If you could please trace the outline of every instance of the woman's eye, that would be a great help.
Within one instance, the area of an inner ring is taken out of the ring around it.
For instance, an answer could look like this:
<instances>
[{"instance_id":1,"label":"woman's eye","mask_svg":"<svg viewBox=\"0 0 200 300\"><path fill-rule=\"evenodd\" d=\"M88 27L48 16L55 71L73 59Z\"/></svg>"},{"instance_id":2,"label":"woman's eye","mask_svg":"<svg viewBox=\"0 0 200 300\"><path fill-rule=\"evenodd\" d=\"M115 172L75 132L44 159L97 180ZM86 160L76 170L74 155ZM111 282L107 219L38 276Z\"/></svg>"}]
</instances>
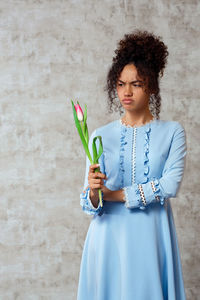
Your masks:
<instances>
[{"instance_id":1,"label":"woman's eye","mask_svg":"<svg viewBox=\"0 0 200 300\"><path fill-rule=\"evenodd\" d=\"M141 87L143 85L138 84L137 86L137 84L133 84L133 86L137 87ZM122 83L118 83L118 87L119 86L125 85Z\"/></svg>"},{"instance_id":2,"label":"woman's eye","mask_svg":"<svg viewBox=\"0 0 200 300\"><path fill-rule=\"evenodd\" d=\"M142 87L142 85L138 84L137 86L137 84L133 84L134 87ZM120 87L124 85L123 83L118 83L118 87L119 85Z\"/></svg>"},{"instance_id":3,"label":"woman's eye","mask_svg":"<svg viewBox=\"0 0 200 300\"><path fill-rule=\"evenodd\" d=\"M143 85L137 84L139 85L135 84L133 85L136 87L141 87Z\"/></svg>"}]
</instances>

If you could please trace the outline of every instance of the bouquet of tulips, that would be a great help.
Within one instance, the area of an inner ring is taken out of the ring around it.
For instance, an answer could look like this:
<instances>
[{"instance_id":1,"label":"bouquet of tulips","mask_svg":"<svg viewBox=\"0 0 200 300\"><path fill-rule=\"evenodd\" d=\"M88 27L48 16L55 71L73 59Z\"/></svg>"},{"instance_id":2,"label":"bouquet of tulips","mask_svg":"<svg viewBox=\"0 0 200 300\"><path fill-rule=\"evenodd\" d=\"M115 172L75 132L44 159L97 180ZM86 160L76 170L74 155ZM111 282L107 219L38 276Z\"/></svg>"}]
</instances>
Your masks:
<instances>
[{"instance_id":1,"label":"bouquet of tulips","mask_svg":"<svg viewBox=\"0 0 200 300\"><path fill-rule=\"evenodd\" d=\"M83 146L91 164L98 164L98 160L102 153L103 153L103 149L102 140L101 136L96 136L93 140L92 145L93 155L93 159L91 156L88 145L89 141L88 131L87 122L87 107L85 103L85 109L84 114L80 106L78 101L77 100L77 104L74 105L73 101L71 100L73 112L75 123L76 126L82 142ZM102 198L101 189L98 189L100 203L101 207L103 206L102 202ZM98 152L97 154L96 140L99 139L99 147ZM100 167L99 167L95 169L95 173L100 171Z\"/></svg>"}]
</instances>

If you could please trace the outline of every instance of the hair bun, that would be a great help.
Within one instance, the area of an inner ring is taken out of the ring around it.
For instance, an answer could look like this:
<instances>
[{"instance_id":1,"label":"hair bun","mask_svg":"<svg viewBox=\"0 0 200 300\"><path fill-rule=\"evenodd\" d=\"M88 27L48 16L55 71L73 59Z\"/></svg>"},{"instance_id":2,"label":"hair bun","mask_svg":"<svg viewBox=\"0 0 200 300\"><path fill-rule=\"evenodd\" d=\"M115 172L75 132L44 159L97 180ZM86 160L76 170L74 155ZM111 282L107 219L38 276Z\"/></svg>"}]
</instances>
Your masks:
<instances>
[{"instance_id":1,"label":"hair bun","mask_svg":"<svg viewBox=\"0 0 200 300\"><path fill-rule=\"evenodd\" d=\"M132 61L139 62L143 62L146 66L148 68L155 72L158 76L159 72L162 77L163 73L167 61L167 57L169 53L166 46L161 39L163 39L159 36L156 36L152 33L145 31L137 30L129 34L125 34L123 39L118 42L118 46L115 51L116 55L113 59L113 62L117 62L119 60L123 60L128 62Z\"/></svg>"}]
</instances>

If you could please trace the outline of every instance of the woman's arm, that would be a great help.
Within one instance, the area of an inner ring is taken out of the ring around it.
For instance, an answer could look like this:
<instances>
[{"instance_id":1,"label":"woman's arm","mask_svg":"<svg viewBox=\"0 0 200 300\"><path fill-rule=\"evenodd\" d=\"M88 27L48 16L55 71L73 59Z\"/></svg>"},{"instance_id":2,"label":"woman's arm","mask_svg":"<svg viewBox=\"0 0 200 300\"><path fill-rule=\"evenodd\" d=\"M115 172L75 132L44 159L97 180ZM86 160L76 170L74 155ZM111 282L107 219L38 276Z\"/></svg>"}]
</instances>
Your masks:
<instances>
[{"instance_id":1,"label":"woman's arm","mask_svg":"<svg viewBox=\"0 0 200 300\"><path fill-rule=\"evenodd\" d=\"M103 192L103 196L104 200L114 202L112 201L125 202L123 189L113 191L109 189L105 186L103 186L102 191Z\"/></svg>"},{"instance_id":2,"label":"woman's arm","mask_svg":"<svg viewBox=\"0 0 200 300\"><path fill-rule=\"evenodd\" d=\"M123 199L122 192L124 193L125 205L128 208L134 208L138 207L141 209L145 209L147 205L151 204L153 202L159 202L163 205L165 200L172 197L176 197L181 183L184 170L185 162L185 158L187 151L185 130L179 122L175 130L168 157L165 164L162 174L161 178L152 177L154 179L146 183L136 183L129 186L125 186L121 191L116 191L116 195L119 199Z\"/></svg>"}]
</instances>

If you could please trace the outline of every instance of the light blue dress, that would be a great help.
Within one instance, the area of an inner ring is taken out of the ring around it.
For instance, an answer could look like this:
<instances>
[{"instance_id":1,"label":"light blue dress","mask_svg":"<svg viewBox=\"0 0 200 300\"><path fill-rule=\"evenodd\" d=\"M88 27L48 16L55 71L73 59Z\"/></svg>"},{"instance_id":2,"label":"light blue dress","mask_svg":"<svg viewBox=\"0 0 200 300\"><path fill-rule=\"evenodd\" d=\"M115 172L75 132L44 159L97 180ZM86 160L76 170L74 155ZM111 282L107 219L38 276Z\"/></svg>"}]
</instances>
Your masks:
<instances>
[{"instance_id":1,"label":"light blue dress","mask_svg":"<svg viewBox=\"0 0 200 300\"><path fill-rule=\"evenodd\" d=\"M84 186L80 196L80 203L84 212L92 216L84 244L80 269L77 300L186 300L179 248L170 199L175 198L180 187L184 171L187 148L185 131L183 126L178 121L153 120L141 126L130 127L123 124L120 118L94 130L90 136L89 147L92 154L92 141L94 137L100 135L103 143L103 153L99 159L100 169L108 178L104 183L106 187L113 191L123 189L125 202L109 201L103 200L103 207L99 206L95 208L89 198L88 175L90 162L86 156L86 165Z\"/></svg>"}]
</instances>

